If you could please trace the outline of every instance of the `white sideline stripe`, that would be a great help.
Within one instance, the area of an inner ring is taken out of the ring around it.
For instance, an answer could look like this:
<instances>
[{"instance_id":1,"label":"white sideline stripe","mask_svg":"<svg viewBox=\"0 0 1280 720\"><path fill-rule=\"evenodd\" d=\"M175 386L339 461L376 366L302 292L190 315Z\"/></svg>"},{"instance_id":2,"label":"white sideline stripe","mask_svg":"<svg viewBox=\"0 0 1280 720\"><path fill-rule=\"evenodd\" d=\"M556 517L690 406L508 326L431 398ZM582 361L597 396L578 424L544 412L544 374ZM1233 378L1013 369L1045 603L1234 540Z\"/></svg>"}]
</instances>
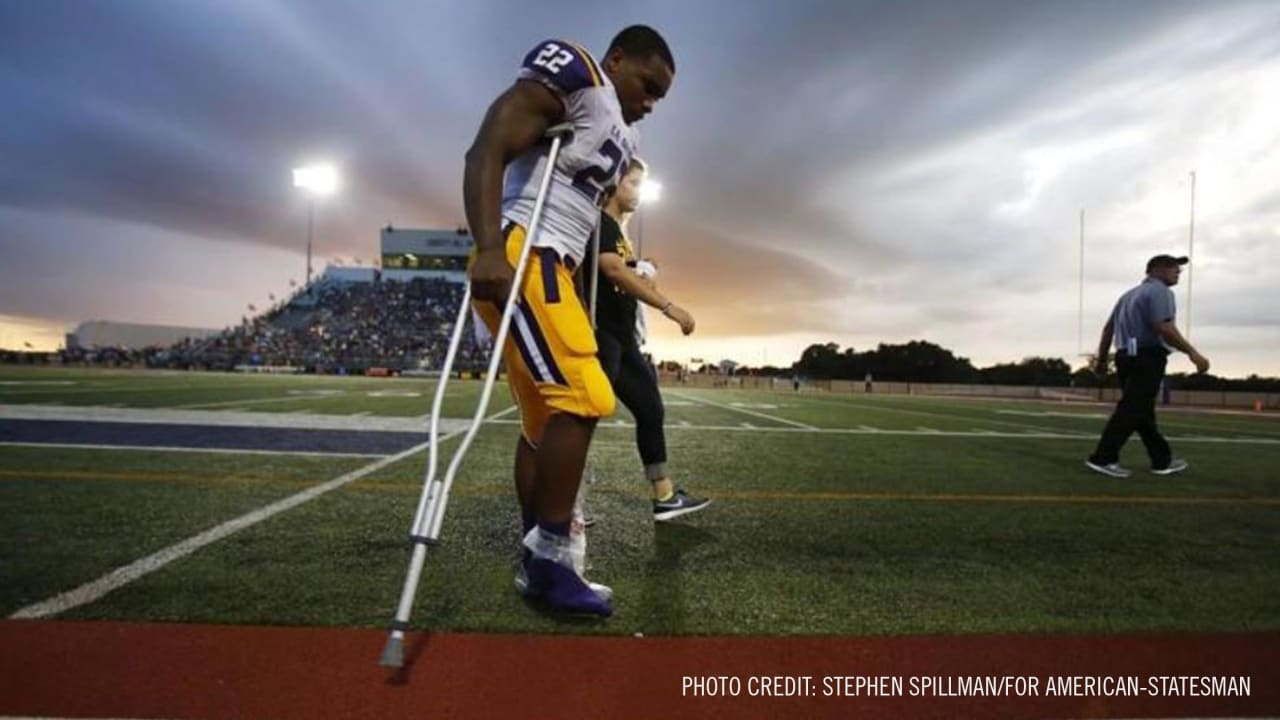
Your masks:
<instances>
[{"instance_id":1,"label":"white sideline stripe","mask_svg":"<svg viewBox=\"0 0 1280 720\"><path fill-rule=\"evenodd\" d=\"M312 500L428 448L430 442L423 442L397 454L388 456L317 486L312 487L224 523L120 568L84 585L41 602L22 608L10 615L10 619L33 619L51 616L94 601L108 593L230 535ZM515 410L511 407L491 415L486 421L496 419ZM464 432L464 427L439 438L441 443Z\"/></svg>"},{"instance_id":2,"label":"white sideline stripe","mask_svg":"<svg viewBox=\"0 0 1280 720\"><path fill-rule=\"evenodd\" d=\"M292 395L285 397L280 397L249 399L191 404L175 405L172 409L207 409L224 407L235 408L242 406L325 399L334 396L304 395Z\"/></svg>"},{"instance_id":3,"label":"white sideline stripe","mask_svg":"<svg viewBox=\"0 0 1280 720\"><path fill-rule=\"evenodd\" d=\"M671 391L667 391L677 397L715 407L749 415L811 431L819 429L814 426L783 418L770 415L747 409L719 403Z\"/></svg>"},{"instance_id":4,"label":"white sideline stripe","mask_svg":"<svg viewBox=\"0 0 1280 720\"><path fill-rule=\"evenodd\" d=\"M1069 440L1095 440L1098 434L1042 432L1033 431L1019 432L982 430L966 431L934 431L879 429L865 426L858 428L821 428L805 429L786 427L748 427L729 425L680 425L667 425L668 430L699 431L752 432L851 435L885 435L933 437L1011 438ZM1171 436L1165 439L1180 442L1280 446L1280 439L1247 437ZM494 420L494 424L520 425L518 420ZM629 423L624 427L634 427Z\"/></svg>"},{"instance_id":5,"label":"white sideline stripe","mask_svg":"<svg viewBox=\"0 0 1280 720\"><path fill-rule=\"evenodd\" d=\"M7 388L0 391L0 396L12 394L21 395L55 395L114 392L169 392L179 390L196 390L213 389L224 390L236 388L252 387L252 385L241 383L222 386L218 385L197 383L192 384L149 386L141 386L133 384L118 384L107 386L93 386L62 389L13 390Z\"/></svg>"},{"instance_id":6,"label":"white sideline stripe","mask_svg":"<svg viewBox=\"0 0 1280 720\"><path fill-rule=\"evenodd\" d=\"M429 416L378 416L331 415L217 410L181 410L165 408L109 408L101 406L64 406L45 403L40 405L0 404L0 419L27 420L60 420L131 423L197 425L330 430L411 432L426 433ZM450 432L458 427L466 427L469 421L463 419L441 418L441 430Z\"/></svg>"},{"instance_id":7,"label":"white sideline stripe","mask_svg":"<svg viewBox=\"0 0 1280 720\"><path fill-rule=\"evenodd\" d=\"M81 449L86 450L116 450L157 452L202 453L220 454L321 457L342 458L378 458L385 457L386 453L356 453L251 449L182 447L170 446L78 444L69 443L21 442L0 441L0 446L43 448Z\"/></svg>"},{"instance_id":8,"label":"white sideline stripe","mask_svg":"<svg viewBox=\"0 0 1280 720\"><path fill-rule=\"evenodd\" d=\"M1052 411L1030 411L1003 409L998 409L993 412L1000 414L1035 417L1059 417L1075 419L1107 419L1109 416L1103 413L1083 413Z\"/></svg>"}]
</instances>

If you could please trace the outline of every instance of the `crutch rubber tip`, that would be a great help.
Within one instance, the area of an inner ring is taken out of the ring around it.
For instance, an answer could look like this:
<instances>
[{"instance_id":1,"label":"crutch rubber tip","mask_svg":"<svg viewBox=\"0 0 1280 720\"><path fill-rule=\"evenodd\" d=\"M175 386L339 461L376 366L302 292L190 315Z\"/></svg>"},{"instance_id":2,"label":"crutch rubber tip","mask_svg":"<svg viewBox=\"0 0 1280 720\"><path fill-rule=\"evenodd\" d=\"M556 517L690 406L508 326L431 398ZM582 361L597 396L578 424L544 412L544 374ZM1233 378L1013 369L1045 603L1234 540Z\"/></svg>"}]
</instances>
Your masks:
<instances>
[{"instance_id":1,"label":"crutch rubber tip","mask_svg":"<svg viewBox=\"0 0 1280 720\"><path fill-rule=\"evenodd\" d=\"M394 668L399 668L403 666L403 643L401 638L397 637L391 636L384 647L379 663L380 666Z\"/></svg>"}]
</instances>

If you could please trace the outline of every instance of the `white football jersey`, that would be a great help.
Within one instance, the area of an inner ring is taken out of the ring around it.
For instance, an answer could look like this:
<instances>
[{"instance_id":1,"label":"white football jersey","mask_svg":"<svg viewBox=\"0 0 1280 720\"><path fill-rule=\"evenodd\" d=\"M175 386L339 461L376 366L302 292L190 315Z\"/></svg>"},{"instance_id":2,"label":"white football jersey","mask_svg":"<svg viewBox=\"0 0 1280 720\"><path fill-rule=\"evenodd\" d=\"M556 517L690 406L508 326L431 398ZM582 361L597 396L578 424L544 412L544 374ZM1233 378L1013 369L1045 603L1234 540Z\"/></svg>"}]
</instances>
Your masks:
<instances>
[{"instance_id":1,"label":"white football jersey","mask_svg":"<svg viewBox=\"0 0 1280 720\"><path fill-rule=\"evenodd\" d=\"M558 95L566 107L565 120L573 125L573 137L561 146L533 246L551 248L580 265L599 219L599 206L603 191L621 178L636 150L638 137L634 129L624 122L614 86L591 55L578 44L548 39L527 54L517 77L542 83ZM545 141L511 162L506 171L502 209L504 219L529 227L551 142Z\"/></svg>"}]
</instances>

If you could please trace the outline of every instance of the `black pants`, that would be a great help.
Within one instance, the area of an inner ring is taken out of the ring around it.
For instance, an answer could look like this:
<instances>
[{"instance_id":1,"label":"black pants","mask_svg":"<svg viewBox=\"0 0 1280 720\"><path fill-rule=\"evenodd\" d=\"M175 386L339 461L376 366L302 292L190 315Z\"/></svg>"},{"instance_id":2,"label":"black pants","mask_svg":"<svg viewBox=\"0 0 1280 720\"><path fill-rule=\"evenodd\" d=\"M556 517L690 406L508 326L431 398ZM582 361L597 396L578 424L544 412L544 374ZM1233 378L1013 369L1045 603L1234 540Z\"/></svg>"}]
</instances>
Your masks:
<instances>
[{"instance_id":1,"label":"black pants","mask_svg":"<svg viewBox=\"0 0 1280 720\"><path fill-rule=\"evenodd\" d=\"M664 426L664 408L653 369L643 356L634 340L624 341L603 330L597 330L596 337L599 349L598 356L618 398L635 418L637 445L643 465L648 466L667 462L667 456Z\"/></svg>"},{"instance_id":2,"label":"black pants","mask_svg":"<svg viewBox=\"0 0 1280 720\"><path fill-rule=\"evenodd\" d=\"M1135 431L1139 434L1145 446L1153 468L1168 467L1172 457L1170 447L1158 429L1155 414L1155 403L1166 368L1167 354L1164 350L1140 350L1136 356L1118 354L1116 358L1117 374L1122 390L1122 396L1108 422L1090 460L1099 464L1118 462L1120 450Z\"/></svg>"}]
</instances>

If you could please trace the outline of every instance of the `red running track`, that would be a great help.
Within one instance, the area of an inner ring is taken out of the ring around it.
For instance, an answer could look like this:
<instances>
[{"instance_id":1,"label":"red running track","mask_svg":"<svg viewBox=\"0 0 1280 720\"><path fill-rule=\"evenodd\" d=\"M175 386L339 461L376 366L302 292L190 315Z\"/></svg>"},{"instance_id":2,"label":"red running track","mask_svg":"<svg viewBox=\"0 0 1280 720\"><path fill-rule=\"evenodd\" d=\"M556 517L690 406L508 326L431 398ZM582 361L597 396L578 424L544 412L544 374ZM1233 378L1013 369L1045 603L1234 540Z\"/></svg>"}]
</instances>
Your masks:
<instances>
[{"instance_id":1,"label":"red running track","mask_svg":"<svg viewBox=\"0 0 1280 720\"><path fill-rule=\"evenodd\" d=\"M410 634L407 668L395 672L375 665L386 635L378 630L0 620L0 716L243 719L522 717L804 718L1249 717L1280 715L1280 633L1077 635L989 635L885 637L679 637L648 638L453 634ZM1249 697L1046 697L1048 676L1140 676L1145 688L1148 676L1248 676ZM910 697L912 678L1009 675L1041 679L1038 697ZM905 697L825 697L825 676L886 676L902 678ZM812 676L812 696L753 697L748 693L759 676ZM738 697L693 697L681 693L685 675L733 676L740 682Z\"/></svg>"}]
</instances>

